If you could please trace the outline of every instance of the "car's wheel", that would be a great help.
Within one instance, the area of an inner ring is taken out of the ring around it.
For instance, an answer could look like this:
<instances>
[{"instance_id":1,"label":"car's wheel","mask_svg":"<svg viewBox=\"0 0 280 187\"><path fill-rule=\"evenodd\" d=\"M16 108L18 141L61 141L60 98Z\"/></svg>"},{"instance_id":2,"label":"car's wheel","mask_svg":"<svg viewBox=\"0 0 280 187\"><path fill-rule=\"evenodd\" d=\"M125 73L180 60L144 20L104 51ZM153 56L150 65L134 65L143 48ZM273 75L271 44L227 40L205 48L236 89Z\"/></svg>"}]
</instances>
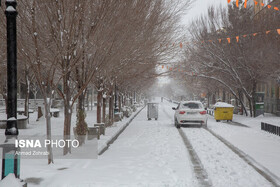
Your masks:
<instances>
[{"instance_id":1,"label":"car's wheel","mask_svg":"<svg viewBox=\"0 0 280 187\"><path fill-rule=\"evenodd\" d=\"M180 128L181 126L178 122L176 118L175 121L175 126L176 128Z\"/></svg>"},{"instance_id":2,"label":"car's wheel","mask_svg":"<svg viewBox=\"0 0 280 187\"><path fill-rule=\"evenodd\" d=\"M220 120L216 120L216 122L220 122Z\"/></svg>"},{"instance_id":3,"label":"car's wheel","mask_svg":"<svg viewBox=\"0 0 280 187\"><path fill-rule=\"evenodd\" d=\"M157 118L154 119L157 120Z\"/></svg>"}]
</instances>

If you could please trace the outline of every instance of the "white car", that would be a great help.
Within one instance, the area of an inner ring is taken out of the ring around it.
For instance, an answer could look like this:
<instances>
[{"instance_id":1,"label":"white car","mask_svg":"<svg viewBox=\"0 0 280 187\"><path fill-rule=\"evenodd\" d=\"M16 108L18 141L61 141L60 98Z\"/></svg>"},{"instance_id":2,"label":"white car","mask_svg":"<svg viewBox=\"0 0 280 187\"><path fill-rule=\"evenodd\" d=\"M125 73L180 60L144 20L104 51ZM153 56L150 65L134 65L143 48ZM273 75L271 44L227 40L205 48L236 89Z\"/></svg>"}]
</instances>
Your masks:
<instances>
[{"instance_id":1,"label":"white car","mask_svg":"<svg viewBox=\"0 0 280 187\"><path fill-rule=\"evenodd\" d=\"M184 102L180 102L176 109L174 106L172 109L175 110L174 121L175 121L175 125L178 129L179 128L183 125L199 125L201 128L204 124L204 126L207 126L207 114L206 109L201 102L197 101L186 101Z\"/></svg>"}]
</instances>

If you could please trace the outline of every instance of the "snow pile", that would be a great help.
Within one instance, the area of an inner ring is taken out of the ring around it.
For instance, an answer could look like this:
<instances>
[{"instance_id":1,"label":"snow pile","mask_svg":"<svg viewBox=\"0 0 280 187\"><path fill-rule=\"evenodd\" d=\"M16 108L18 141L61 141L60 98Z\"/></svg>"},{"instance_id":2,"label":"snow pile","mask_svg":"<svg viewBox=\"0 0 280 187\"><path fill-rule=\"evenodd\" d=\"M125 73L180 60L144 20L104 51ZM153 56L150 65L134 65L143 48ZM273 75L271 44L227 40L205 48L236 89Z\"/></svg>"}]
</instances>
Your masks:
<instances>
[{"instance_id":1,"label":"snow pile","mask_svg":"<svg viewBox=\"0 0 280 187\"><path fill-rule=\"evenodd\" d=\"M10 173L9 175L4 178L4 179L0 181L0 187L21 187L25 184L19 180L21 179L17 179L13 173Z\"/></svg>"},{"instance_id":2,"label":"snow pile","mask_svg":"<svg viewBox=\"0 0 280 187\"><path fill-rule=\"evenodd\" d=\"M230 104L222 102L217 102L214 106L214 107L227 108L234 108L234 106Z\"/></svg>"}]
</instances>

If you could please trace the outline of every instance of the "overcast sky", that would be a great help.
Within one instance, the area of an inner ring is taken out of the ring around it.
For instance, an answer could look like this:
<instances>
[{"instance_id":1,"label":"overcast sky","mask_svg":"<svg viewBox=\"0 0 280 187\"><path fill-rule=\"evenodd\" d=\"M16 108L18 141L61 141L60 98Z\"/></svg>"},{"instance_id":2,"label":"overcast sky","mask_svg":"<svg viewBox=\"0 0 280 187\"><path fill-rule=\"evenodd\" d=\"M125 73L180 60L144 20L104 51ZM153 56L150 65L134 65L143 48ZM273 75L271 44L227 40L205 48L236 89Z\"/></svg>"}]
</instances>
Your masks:
<instances>
[{"instance_id":1,"label":"overcast sky","mask_svg":"<svg viewBox=\"0 0 280 187\"><path fill-rule=\"evenodd\" d=\"M182 24L186 25L187 24L191 23L192 20L207 12L207 8L212 5L217 6L221 6L219 5L226 6L227 4L227 0L195 0L195 1L192 5L188 12L188 14L183 17L182 20Z\"/></svg>"}]
</instances>

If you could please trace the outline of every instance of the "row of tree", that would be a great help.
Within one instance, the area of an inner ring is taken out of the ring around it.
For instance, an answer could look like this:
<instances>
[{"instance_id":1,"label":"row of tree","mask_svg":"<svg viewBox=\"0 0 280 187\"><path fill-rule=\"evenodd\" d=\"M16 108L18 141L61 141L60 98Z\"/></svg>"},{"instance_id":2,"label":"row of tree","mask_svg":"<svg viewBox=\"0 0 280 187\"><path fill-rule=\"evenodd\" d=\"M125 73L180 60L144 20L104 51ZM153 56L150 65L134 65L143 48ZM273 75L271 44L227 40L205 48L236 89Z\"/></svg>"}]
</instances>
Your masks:
<instances>
[{"instance_id":1,"label":"row of tree","mask_svg":"<svg viewBox=\"0 0 280 187\"><path fill-rule=\"evenodd\" d=\"M52 104L52 98L56 92L64 102L64 139L70 138L71 120L74 103L78 103L78 124L84 125L84 102L87 91L90 87L95 87L98 92L97 123L102 121L101 115L102 103L104 108L109 99L110 117L112 121L114 90L116 86L123 96L128 96L133 92L143 92L149 83L153 81L158 74L155 65L171 53L166 49L160 48L160 43L169 43L176 27L176 22L183 6L187 6L189 2L182 4L179 0L172 2L161 0L134 0L130 1L112 0L59 0L20 0L18 4L18 21L17 25L18 43L18 79L27 86L26 93L27 101L30 90L35 81L35 87L39 88L44 100L47 131L47 138L51 140L51 121L50 108ZM1 51L5 51L6 30L5 25L0 28ZM5 70L6 58L5 53L1 53L1 80L5 80L6 74ZM1 95L6 96L5 81L1 81ZM5 23L4 9L2 9L0 19L1 23ZM70 153L70 147L64 147L64 154ZM52 153L48 159L48 164L53 162ZM28 108L28 102L26 102L26 111ZM51 146L47 149L51 153Z\"/></svg>"},{"instance_id":2,"label":"row of tree","mask_svg":"<svg viewBox=\"0 0 280 187\"><path fill-rule=\"evenodd\" d=\"M270 80L276 80L280 72L279 54L280 46L279 44L280 36L275 30L280 28L280 14L275 11L264 11L255 16L253 7L245 8L242 6L236 7L235 2L224 8L223 7L217 8L212 7L208 9L208 14L194 21L189 29L192 42L192 45L189 45L186 51L185 60L183 64L187 69L194 73L193 77L187 79L190 84L195 79L193 83L197 85L205 91L214 93L219 87L232 94L239 102L244 109L243 94L248 101L251 113L251 116L255 116L255 101L257 84ZM235 40L236 36L240 36L239 41ZM227 38L233 38L229 44ZM256 35L247 35L252 33L259 33ZM222 42L218 39L224 38ZM267 34L268 30L273 30Z\"/></svg>"}]
</instances>

